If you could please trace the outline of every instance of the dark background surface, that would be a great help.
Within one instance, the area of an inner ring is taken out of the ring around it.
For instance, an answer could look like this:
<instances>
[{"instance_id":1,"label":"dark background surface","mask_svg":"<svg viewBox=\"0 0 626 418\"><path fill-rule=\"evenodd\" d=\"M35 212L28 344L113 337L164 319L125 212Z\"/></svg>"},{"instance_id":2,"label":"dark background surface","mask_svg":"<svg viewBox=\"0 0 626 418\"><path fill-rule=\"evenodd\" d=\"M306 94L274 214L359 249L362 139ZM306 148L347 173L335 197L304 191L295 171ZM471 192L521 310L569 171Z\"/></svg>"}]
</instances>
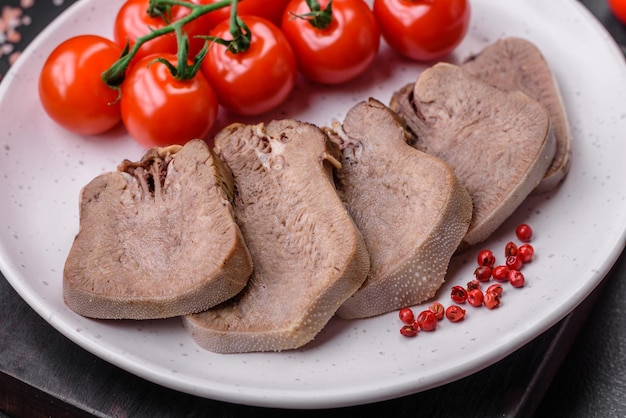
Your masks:
<instances>
[{"instance_id":1,"label":"dark background surface","mask_svg":"<svg viewBox=\"0 0 626 418\"><path fill-rule=\"evenodd\" d=\"M613 270L593 294L575 311L551 329L521 349L487 369L448 385L395 400L354 407L319 411L290 411L248 407L199 398L163 388L128 373L86 352L53 329L23 301L4 279L0 276L0 417L70 417L79 416L126 417L198 417L209 416L242 417L273 416L354 416L366 414L385 416L425 416L484 417L508 416L531 417L626 417L626 260L623 254ZM19 53L54 17L75 1L58 2L35 0L32 6L19 9L20 1L0 1L0 80ZM581 0L603 24L626 53L626 27L611 15L604 0ZM6 7L21 14L14 30L1 29L8 15Z\"/></svg>"}]
</instances>

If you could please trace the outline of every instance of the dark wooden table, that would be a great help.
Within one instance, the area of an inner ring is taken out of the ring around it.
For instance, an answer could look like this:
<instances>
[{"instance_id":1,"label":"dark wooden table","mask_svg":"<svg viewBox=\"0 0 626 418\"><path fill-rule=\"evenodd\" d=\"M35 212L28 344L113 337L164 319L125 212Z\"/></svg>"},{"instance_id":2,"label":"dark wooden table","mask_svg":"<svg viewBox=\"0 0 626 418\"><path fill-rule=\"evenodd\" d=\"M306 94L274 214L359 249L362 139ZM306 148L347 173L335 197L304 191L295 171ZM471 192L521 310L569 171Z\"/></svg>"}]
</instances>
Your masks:
<instances>
[{"instance_id":1,"label":"dark wooden table","mask_svg":"<svg viewBox=\"0 0 626 418\"><path fill-rule=\"evenodd\" d=\"M319 411L289 411L251 407L204 399L171 390L146 381L109 364L82 349L53 329L21 299L4 278L0 276L0 417L75 417L90 416L113 417L182 417L222 416L232 417L281 416L354 416L368 414L383 416L412 416L493 417L497 416L540 417L626 417L626 272L626 253L622 255L611 272L594 292L570 315L522 348L490 367L456 382L410 396L370 405ZM74 1L66 0L60 5L40 1L25 12L31 20L19 29L20 38L10 38L0 30L0 67L0 76L6 72L11 62L45 25ZM604 25L626 52L626 28L611 15L604 0L581 0ZM2 1L0 7L19 6L20 1Z\"/></svg>"}]
</instances>

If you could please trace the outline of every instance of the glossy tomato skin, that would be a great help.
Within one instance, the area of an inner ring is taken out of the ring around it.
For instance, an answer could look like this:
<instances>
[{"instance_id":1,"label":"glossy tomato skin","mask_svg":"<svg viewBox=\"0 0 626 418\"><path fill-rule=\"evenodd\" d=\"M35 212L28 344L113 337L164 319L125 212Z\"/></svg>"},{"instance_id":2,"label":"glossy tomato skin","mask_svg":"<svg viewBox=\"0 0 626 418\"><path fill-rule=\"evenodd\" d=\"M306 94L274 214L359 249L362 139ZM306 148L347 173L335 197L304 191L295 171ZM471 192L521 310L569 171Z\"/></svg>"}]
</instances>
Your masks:
<instances>
[{"instance_id":1,"label":"glossy tomato skin","mask_svg":"<svg viewBox=\"0 0 626 418\"><path fill-rule=\"evenodd\" d=\"M283 15L281 28L293 48L297 58L299 70L309 79L316 82L327 84L338 84L353 79L364 72L371 64L378 53L380 42L380 33L378 25L370 8L363 0L334 0L332 6L332 22L325 28L319 29L311 25L306 19L294 18L294 15L303 15L311 11L305 0L292 0L287 6ZM319 2L322 9L328 4L328 0L323 0Z\"/></svg>"},{"instance_id":2,"label":"glossy tomato skin","mask_svg":"<svg viewBox=\"0 0 626 418\"><path fill-rule=\"evenodd\" d=\"M467 32L471 15L469 0L374 0L373 10L385 40L392 48L408 58L418 61L431 61L439 59L452 52L463 39Z\"/></svg>"},{"instance_id":3,"label":"glossy tomato skin","mask_svg":"<svg viewBox=\"0 0 626 418\"><path fill-rule=\"evenodd\" d=\"M278 26L281 22L283 11L290 0L247 0L238 2L237 9L238 16L251 15L261 17L270 21ZM202 16L197 20L202 21L202 27L206 35L219 24L224 21L230 18L231 8L229 5L228 7L217 9ZM216 3L221 0L191 0L192 3L199 5L207 5Z\"/></svg>"},{"instance_id":4,"label":"glossy tomato skin","mask_svg":"<svg viewBox=\"0 0 626 418\"><path fill-rule=\"evenodd\" d=\"M160 17L151 17L147 12L149 4L149 0L127 0L118 11L114 23L114 41L123 48L128 41L132 47L136 39L148 34L153 30L159 29L165 27L169 23ZM138 52L133 59L138 60L148 55L156 53L169 53L176 54L177 50L177 41L175 33L171 32L149 41L142 45ZM190 13L189 9L184 7L173 6L171 12L171 21L179 20Z\"/></svg>"},{"instance_id":5,"label":"glossy tomato skin","mask_svg":"<svg viewBox=\"0 0 626 418\"><path fill-rule=\"evenodd\" d=\"M172 54L155 54L143 58L134 64L128 72L121 89L121 110L122 120L129 133L138 143L147 148L177 144L182 145L194 138L204 139L216 121L218 109L217 98L213 89L202 73L198 72L191 80L182 81L174 78L167 67L162 63L153 61L157 57L163 57L176 66L176 56Z\"/></svg>"},{"instance_id":6,"label":"glossy tomato skin","mask_svg":"<svg viewBox=\"0 0 626 418\"><path fill-rule=\"evenodd\" d=\"M233 113L250 116L259 115L277 107L285 101L294 87L297 74L297 66L295 56L288 42L278 27L265 19L254 16L242 16L242 19L250 29L252 36L250 48L246 51L235 54L227 51L224 45L212 44L202 64L202 70L216 90L219 102L224 108ZM211 33L212 36L231 40L228 21L220 23Z\"/></svg>"},{"instance_id":7,"label":"glossy tomato skin","mask_svg":"<svg viewBox=\"0 0 626 418\"><path fill-rule=\"evenodd\" d=\"M608 4L610 9L616 18L622 22L622 23L626 24L626 0L608 0Z\"/></svg>"},{"instance_id":8,"label":"glossy tomato skin","mask_svg":"<svg viewBox=\"0 0 626 418\"><path fill-rule=\"evenodd\" d=\"M204 43L203 39L194 37L209 35L217 25L230 19L231 7L227 6L207 13L194 20L192 26L189 31L189 35L191 39L191 45L190 49L192 54L196 54L202 47ZM238 3L237 10L238 16L251 15L261 17L270 21L279 27L281 20L283 11L289 0L246 0ZM191 0L192 3L199 5L207 5L219 2L221 0Z\"/></svg>"},{"instance_id":9,"label":"glossy tomato skin","mask_svg":"<svg viewBox=\"0 0 626 418\"><path fill-rule=\"evenodd\" d=\"M54 121L72 132L84 135L95 135L108 131L120 122L120 107L117 101L118 93L103 82L100 76L107 69L121 56L122 49L111 40L96 35L79 35L63 42L53 50L42 67L38 87L40 100L45 111Z\"/></svg>"}]
</instances>

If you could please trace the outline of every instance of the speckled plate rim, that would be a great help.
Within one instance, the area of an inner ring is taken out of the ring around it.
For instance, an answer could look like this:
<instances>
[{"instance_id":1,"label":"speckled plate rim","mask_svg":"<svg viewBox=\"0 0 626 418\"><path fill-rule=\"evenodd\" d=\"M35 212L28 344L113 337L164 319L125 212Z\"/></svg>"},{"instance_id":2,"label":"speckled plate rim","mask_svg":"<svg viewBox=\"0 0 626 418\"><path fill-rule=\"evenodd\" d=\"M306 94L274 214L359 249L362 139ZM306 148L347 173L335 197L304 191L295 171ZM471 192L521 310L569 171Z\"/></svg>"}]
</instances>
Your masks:
<instances>
[{"instance_id":1,"label":"speckled plate rim","mask_svg":"<svg viewBox=\"0 0 626 418\"><path fill-rule=\"evenodd\" d=\"M58 331L96 356L157 384L199 396L242 404L290 408L327 408L367 403L407 395L450 382L487 367L533 339L568 314L598 285L624 249L626 226L625 166L621 160L626 153L626 111L621 103L626 94L626 67L622 54L601 25L578 2L567 0L508 0L474 0L470 34L450 60L460 60L502 36L514 35L528 38L540 47L559 80L575 137L571 171L562 186L550 193L530 197L483 247L497 249L513 238L512 229L522 221L528 222L536 229L536 260L525 268L528 284L521 290L507 289L502 307L494 311L468 309L468 318L461 324L442 323L437 331L411 340L398 336L399 323L395 313L358 321L333 320L314 342L301 349L279 353L219 355L198 348L177 319L161 321L92 321L74 314L62 304L61 279L64 259L78 227L77 202L81 186L100 172L114 169L121 158L138 158L143 152L119 129L101 138L83 138L65 132L46 119L36 97L37 72L50 50L69 35L94 32L110 37L112 17L121 0L84 0L73 5L36 38L0 84L0 191L4 197L0 203L0 270L24 300ZM383 46L380 59L370 72L351 84L333 90L301 82L291 101L269 117L297 117L323 125L344 115L350 106L370 95L386 102L393 89L413 80L424 67L402 60ZM435 299L448 304L446 292L452 285L465 283L471 278L473 253L454 258L446 283Z\"/></svg>"}]
</instances>

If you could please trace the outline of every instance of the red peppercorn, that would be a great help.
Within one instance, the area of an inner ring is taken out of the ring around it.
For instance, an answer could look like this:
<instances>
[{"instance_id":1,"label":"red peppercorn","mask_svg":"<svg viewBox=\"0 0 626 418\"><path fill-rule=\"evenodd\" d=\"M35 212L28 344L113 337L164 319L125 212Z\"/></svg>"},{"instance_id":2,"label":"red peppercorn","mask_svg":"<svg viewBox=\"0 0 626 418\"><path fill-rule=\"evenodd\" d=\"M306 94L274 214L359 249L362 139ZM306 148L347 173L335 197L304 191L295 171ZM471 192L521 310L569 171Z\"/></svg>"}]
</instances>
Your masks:
<instances>
[{"instance_id":1,"label":"red peppercorn","mask_svg":"<svg viewBox=\"0 0 626 418\"><path fill-rule=\"evenodd\" d=\"M521 272L517 270L511 270L509 276L509 281L512 286L518 288L523 287L525 282L525 278L522 272Z\"/></svg>"},{"instance_id":2,"label":"red peppercorn","mask_svg":"<svg viewBox=\"0 0 626 418\"><path fill-rule=\"evenodd\" d=\"M472 289L472 290L468 292L468 296L467 301L471 306L478 307L482 305L484 299L484 295L482 291L479 289Z\"/></svg>"},{"instance_id":3,"label":"red peppercorn","mask_svg":"<svg viewBox=\"0 0 626 418\"><path fill-rule=\"evenodd\" d=\"M432 311L428 310L424 310L417 315L416 323L421 331L432 331L436 329L438 321L436 315Z\"/></svg>"},{"instance_id":4,"label":"red peppercorn","mask_svg":"<svg viewBox=\"0 0 626 418\"><path fill-rule=\"evenodd\" d=\"M434 302L429 306L429 310L434 313L438 320L439 320L443 319L445 311L445 309L443 305L439 302Z\"/></svg>"},{"instance_id":5,"label":"red peppercorn","mask_svg":"<svg viewBox=\"0 0 626 418\"><path fill-rule=\"evenodd\" d=\"M495 257L492 251L490 250L483 250L481 251L480 251L477 257L477 262L479 266L485 266L492 267L495 263Z\"/></svg>"},{"instance_id":6,"label":"red peppercorn","mask_svg":"<svg viewBox=\"0 0 626 418\"><path fill-rule=\"evenodd\" d=\"M501 296L503 292L503 288L501 284L496 283L491 285L487 288L486 293L492 292L495 293L499 296Z\"/></svg>"},{"instance_id":7,"label":"red peppercorn","mask_svg":"<svg viewBox=\"0 0 626 418\"><path fill-rule=\"evenodd\" d=\"M480 281L476 279L474 279L467 283L467 290L468 292L474 289L480 289Z\"/></svg>"},{"instance_id":8,"label":"red peppercorn","mask_svg":"<svg viewBox=\"0 0 626 418\"><path fill-rule=\"evenodd\" d=\"M456 303L464 303L467 299L467 290L460 286L453 286L451 290L451 299Z\"/></svg>"},{"instance_id":9,"label":"red peppercorn","mask_svg":"<svg viewBox=\"0 0 626 418\"><path fill-rule=\"evenodd\" d=\"M483 303L488 309L493 309L497 308L500 304L500 299L501 297L497 292L493 291L487 291L486 293L485 291Z\"/></svg>"},{"instance_id":10,"label":"red peppercorn","mask_svg":"<svg viewBox=\"0 0 626 418\"><path fill-rule=\"evenodd\" d=\"M465 317L466 311L462 308L460 306L454 305L450 305L446 310L446 316L448 320L452 322L456 322L460 321Z\"/></svg>"},{"instance_id":11,"label":"red peppercorn","mask_svg":"<svg viewBox=\"0 0 626 418\"><path fill-rule=\"evenodd\" d=\"M405 336L406 337L414 337L418 334L418 330L414 324L408 324L403 326L400 330L401 335Z\"/></svg>"},{"instance_id":12,"label":"red peppercorn","mask_svg":"<svg viewBox=\"0 0 626 418\"><path fill-rule=\"evenodd\" d=\"M492 273L492 271L491 267L487 266L480 266L475 269L474 274L477 280L483 282L489 281L491 277Z\"/></svg>"},{"instance_id":13,"label":"red peppercorn","mask_svg":"<svg viewBox=\"0 0 626 418\"><path fill-rule=\"evenodd\" d=\"M520 224L516 229L515 233L519 240L523 242L530 242L532 238L533 234L532 228L527 224Z\"/></svg>"},{"instance_id":14,"label":"red peppercorn","mask_svg":"<svg viewBox=\"0 0 626 418\"><path fill-rule=\"evenodd\" d=\"M534 247L530 244L522 244L518 249L518 257L520 257L523 263L527 263L531 261L534 255Z\"/></svg>"},{"instance_id":15,"label":"red peppercorn","mask_svg":"<svg viewBox=\"0 0 626 418\"><path fill-rule=\"evenodd\" d=\"M399 317L402 322L406 324L411 324L416 321L415 320L413 311L410 308L406 307L399 310Z\"/></svg>"},{"instance_id":16,"label":"red peppercorn","mask_svg":"<svg viewBox=\"0 0 626 418\"><path fill-rule=\"evenodd\" d=\"M511 270L520 270L523 264L521 258L517 256L508 256L506 260L506 264L510 271Z\"/></svg>"},{"instance_id":17,"label":"red peppercorn","mask_svg":"<svg viewBox=\"0 0 626 418\"><path fill-rule=\"evenodd\" d=\"M493 268L492 276L495 280L502 281L506 281L508 280L509 272L509 267L505 265L500 265Z\"/></svg>"},{"instance_id":18,"label":"red peppercorn","mask_svg":"<svg viewBox=\"0 0 626 418\"><path fill-rule=\"evenodd\" d=\"M508 257L517 255L518 249L517 245L513 242L508 242L505 246L504 252L505 258L509 258Z\"/></svg>"}]
</instances>

